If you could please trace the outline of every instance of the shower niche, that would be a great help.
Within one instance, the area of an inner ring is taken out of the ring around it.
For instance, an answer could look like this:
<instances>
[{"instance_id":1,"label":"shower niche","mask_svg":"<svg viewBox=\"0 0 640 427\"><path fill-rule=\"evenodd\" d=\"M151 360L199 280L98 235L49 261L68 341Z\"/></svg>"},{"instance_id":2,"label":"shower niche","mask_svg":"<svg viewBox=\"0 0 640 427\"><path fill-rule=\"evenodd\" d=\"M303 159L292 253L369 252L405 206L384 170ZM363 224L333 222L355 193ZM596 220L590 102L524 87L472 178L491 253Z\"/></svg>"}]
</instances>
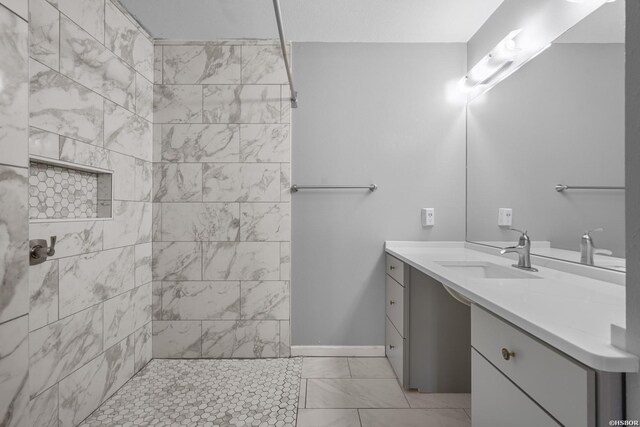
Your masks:
<instances>
[{"instance_id":1,"label":"shower niche","mask_svg":"<svg viewBox=\"0 0 640 427\"><path fill-rule=\"evenodd\" d=\"M112 171L38 157L31 157L29 168L29 217L31 222L71 221L84 220L103 220L112 218Z\"/></svg>"}]
</instances>

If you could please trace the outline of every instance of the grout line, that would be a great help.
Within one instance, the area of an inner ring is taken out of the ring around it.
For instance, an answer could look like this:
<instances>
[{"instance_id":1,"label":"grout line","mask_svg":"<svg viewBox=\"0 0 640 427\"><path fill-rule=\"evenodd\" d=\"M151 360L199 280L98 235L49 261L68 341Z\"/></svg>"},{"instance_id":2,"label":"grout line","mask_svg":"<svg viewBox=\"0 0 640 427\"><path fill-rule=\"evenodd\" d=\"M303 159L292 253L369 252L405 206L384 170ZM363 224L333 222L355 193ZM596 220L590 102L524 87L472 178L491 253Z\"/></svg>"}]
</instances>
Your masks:
<instances>
[{"instance_id":1,"label":"grout line","mask_svg":"<svg viewBox=\"0 0 640 427\"><path fill-rule=\"evenodd\" d=\"M4 321L0 322L0 325L4 325L21 318L26 316L28 317L29 315L29 313L24 313L20 315ZM28 320L30 319L26 319Z\"/></svg>"},{"instance_id":2,"label":"grout line","mask_svg":"<svg viewBox=\"0 0 640 427\"><path fill-rule=\"evenodd\" d=\"M0 166L13 168L18 169L26 170L28 172L30 168L30 166L29 165L25 166L18 166L0 162ZM27 179L28 181L28 176Z\"/></svg>"},{"instance_id":3,"label":"grout line","mask_svg":"<svg viewBox=\"0 0 640 427\"><path fill-rule=\"evenodd\" d=\"M308 390L308 386L309 382L308 379L306 379L305 384L305 389L304 402L304 406L306 409L307 402Z\"/></svg>"}]
</instances>

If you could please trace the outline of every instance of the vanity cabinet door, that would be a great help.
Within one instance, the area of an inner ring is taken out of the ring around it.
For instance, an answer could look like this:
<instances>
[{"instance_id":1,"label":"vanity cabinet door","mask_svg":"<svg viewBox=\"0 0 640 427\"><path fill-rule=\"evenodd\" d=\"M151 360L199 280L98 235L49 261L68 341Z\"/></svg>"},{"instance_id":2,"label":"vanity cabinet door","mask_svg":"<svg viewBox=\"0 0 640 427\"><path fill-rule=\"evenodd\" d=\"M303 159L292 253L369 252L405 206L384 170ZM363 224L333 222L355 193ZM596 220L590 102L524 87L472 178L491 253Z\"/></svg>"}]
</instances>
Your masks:
<instances>
[{"instance_id":1,"label":"vanity cabinet door","mask_svg":"<svg viewBox=\"0 0 640 427\"><path fill-rule=\"evenodd\" d=\"M489 363L476 351L472 349L472 417L473 427L512 427L516 426L545 427L557 427L561 425L557 422L511 382L499 371Z\"/></svg>"},{"instance_id":2,"label":"vanity cabinet door","mask_svg":"<svg viewBox=\"0 0 640 427\"><path fill-rule=\"evenodd\" d=\"M403 286L405 286L404 277L404 263L396 258L386 253L386 273L394 279Z\"/></svg>"},{"instance_id":3,"label":"vanity cabinet door","mask_svg":"<svg viewBox=\"0 0 640 427\"><path fill-rule=\"evenodd\" d=\"M386 277L386 314L403 338L406 338L404 327L404 294L405 288L403 287L388 275Z\"/></svg>"},{"instance_id":4,"label":"vanity cabinet door","mask_svg":"<svg viewBox=\"0 0 640 427\"><path fill-rule=\"evenodd\" d=\"M400 383L404 386L404 340L388 318L386 316L386 355Z\"/></svg>"},{"instance_id":5,"label":"vanity cabinet door","mask_svg":"<svg viewBox=\"0 0 640 427\"><path fill-rule=\"evenodd\" d=\"M595 372L589 369L485 310L473 305L471 311L472 337L471 341L473 347L528 395L567 427L595 427Z\"/></svg>"}]
</instances>

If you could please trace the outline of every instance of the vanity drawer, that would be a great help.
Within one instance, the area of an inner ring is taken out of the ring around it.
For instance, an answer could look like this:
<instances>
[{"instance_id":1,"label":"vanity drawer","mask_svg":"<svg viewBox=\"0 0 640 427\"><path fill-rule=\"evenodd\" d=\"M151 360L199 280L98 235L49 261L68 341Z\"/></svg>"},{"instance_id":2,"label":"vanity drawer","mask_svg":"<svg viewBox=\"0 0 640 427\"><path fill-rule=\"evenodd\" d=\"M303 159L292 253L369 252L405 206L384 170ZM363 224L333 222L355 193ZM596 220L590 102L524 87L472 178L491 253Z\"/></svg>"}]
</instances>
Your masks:
<instances>
[{"instance_id":1,"label":"vanity drawer","mask_svg":"<svg viewBox=\"0 0 640 427\"><path fill-rule=\"evenodd\" d=\"M404 328L404 296L405 288L399 284L387 274L386 279L386 314L402 337L405 337Z\"/></svg>"},{"instance_id":2,"label":"vanity drawer","mask_svg":"<svg viewBox=\"0 0 640 427\"><path fill-rule=\"evenodd\" d=\"M404 286L405 285L404 280L404 263L396 258L386 253L386 273L392 277L400 284Z\"/></svg>"},{"instance_id":3,"label":"vanity drawer","mask_svg":"<svg viewBox=\"0 0 640 427\"><path fill-rule=\"evenodd\" d=\"M505 377L502 373L489 363L475 350L471 350L473 380L472 385L472 418L474 427L503 427L524 426L547 427L559 427L560 425L524 393Z\"/></svg>"},{"instance_id":4,"label":"vanity drawer","mask_svg":"<svg viewBox=\"0 0 640 427\"><path fill-rule=\"evenodd\" d=\"M404 365L404 340L392 324L388 317L386 317L386 355L401 384L403 383L404 379L403 373Z\"/></svg>"},{"instance_id":5,"label":"vanity drawer","mask_svg":"<svg viewBox=\"0 0 640 427\"><path fill-rule=\"evenodd\" d=\"M474 305L471 310L472 346L490 362L507 376L534 400L565 426L595 427L595 372L572 360L503 320ZM503 354L503 350L514 354Z\"/></svg>"}]
</instances>

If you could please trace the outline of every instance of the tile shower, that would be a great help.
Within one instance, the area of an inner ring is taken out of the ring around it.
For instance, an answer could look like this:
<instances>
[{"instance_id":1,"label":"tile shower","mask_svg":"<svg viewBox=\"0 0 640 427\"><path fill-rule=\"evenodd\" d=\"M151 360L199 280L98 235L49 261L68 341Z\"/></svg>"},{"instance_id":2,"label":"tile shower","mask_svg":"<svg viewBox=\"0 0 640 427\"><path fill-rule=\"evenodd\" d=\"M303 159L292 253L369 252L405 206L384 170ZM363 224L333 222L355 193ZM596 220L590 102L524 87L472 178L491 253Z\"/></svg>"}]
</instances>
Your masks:
<instances>
[{"instance_id":1,"label":"tile shower","mask_svg":"<svg viewBox=\"0 0 640 427\"><path fill-rule=\"evenodd\" d=\"M156 43L115 0L0 0L0 69L5 87L0 103L0 255L0 335L4 337L0 345L0 426L77 426L153 358L264 358L289 356L290 281L290 118L286 78L277 44L256 42ZM100 199L92 176L79 176L78 186L54 166L43 166L41 160L112 172L112 218L101 218L94 206ZM28 267L27 240L57 235L56 254L40 265ZM77 190L83 204L63 197L69 186ZM30 166L30 155L40 164Z\"/></svg>"},{"instance_id":2,"label":"tile shower","mask_svg":"<svg viewBox=\"0 0 640 427\"><path fill-rule=\"evenodd\" d=\"M289 355L289 260L291 227L289 181L290 159L290 123L285 72L277 45L196 43L156 45L156 80L154 102L154 216L153 271L154 284L153 357L187 358L274 357Z\"/></svg>"}]
</instances>

